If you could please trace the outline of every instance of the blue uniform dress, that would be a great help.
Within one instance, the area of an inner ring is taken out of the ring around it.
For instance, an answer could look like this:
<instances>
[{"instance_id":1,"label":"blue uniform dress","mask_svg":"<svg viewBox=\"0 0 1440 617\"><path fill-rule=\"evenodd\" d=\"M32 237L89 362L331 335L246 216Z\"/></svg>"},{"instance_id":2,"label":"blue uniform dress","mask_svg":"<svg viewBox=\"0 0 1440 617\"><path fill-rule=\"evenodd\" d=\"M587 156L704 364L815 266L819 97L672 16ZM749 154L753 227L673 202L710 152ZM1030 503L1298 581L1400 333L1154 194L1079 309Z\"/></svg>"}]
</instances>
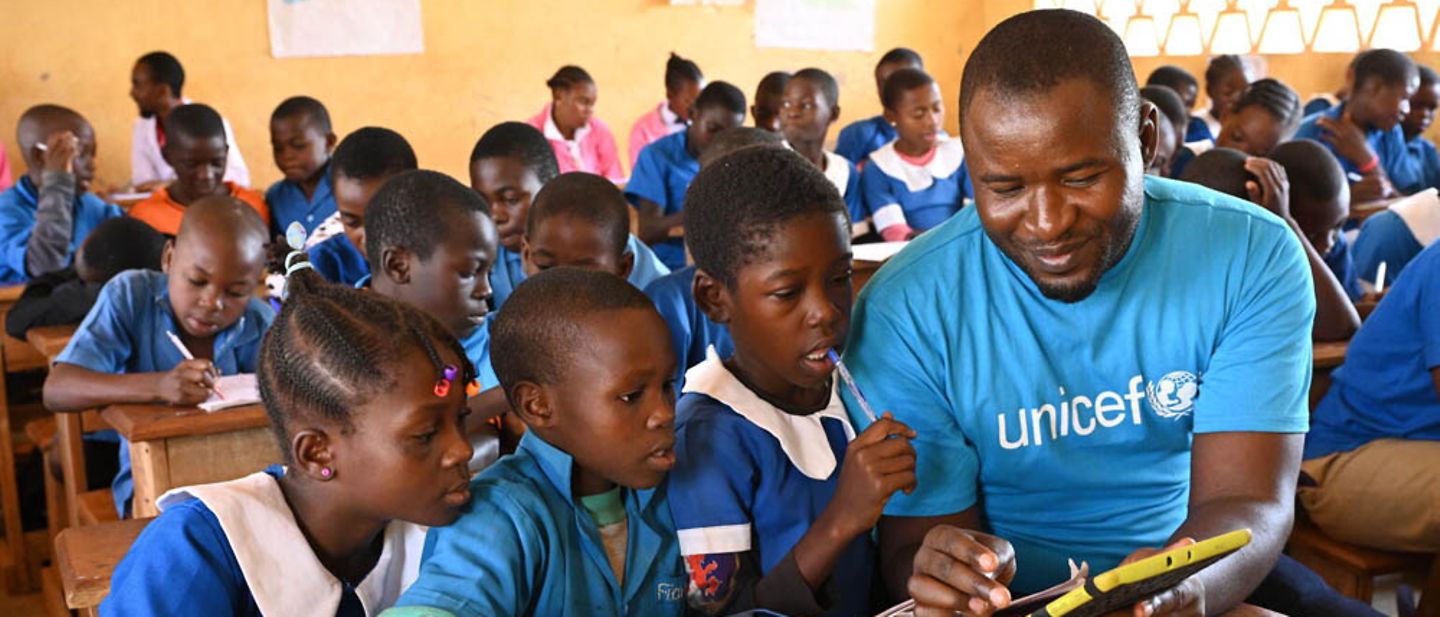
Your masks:
<instances>
[{"instance_id":1,"label":"blue uniform dress","mask_svg":"<svg viewBox=\"0 0 1440 617\"><path fill-rule=\"evenodd\" d=\"M688 131L681 131L658 140L648 145L641 151L625 190L626 197L633 205L638 206L641 199L655 203L660 207L662 215L672 215L683 211L685 192L699 170L699 161L688 153ZM686 264L683 239L671 238L653 246L655 253L670 270L681 268Z\"/></svg>"},{"instance_id":2,"label":"blue uniform dress","mask_svg":"<svg viewBox=\"0 0 1440 617\"><path fill-rule=\"evenodd\" d=\"M341 234L329 238L319 243L308 251L310 261L316 270L328 281L347 286L351 286L370 274L368 263L363 253L355 247L345 235Z\"/></svg>"},{"instance_id":3,"label":"blue uniform dress","mask_svg":"<svg viewBox=\"0 0 1440 617\"><path fill-rule=\"evenodd\" d=\"M1382 130L1373 128L1365 130L1366 141L1379 159L1379 164L1397 190L1407 195L1422 189L1424 180L1417 166L1411 164L1402 129L1398 124L1389 130ZM1291 139L1313 139L1330 149L1347 173L1359 173L1357 162L1347 160L1321 138L1323 131L1317 121L1323 117L1338 121L1344 113L1345 103L1305 118Z\"/></svg>"},{"instance_id":4,"label":"blue uniform dress","mask_svg":"<svg viewBox=\"0 0 1440 617\"><path fill-rule=\"evenodd\" d=\"M179 334L181 330L173 313L168 288L168 275L159 272L135 270L120 273L104 286L94 306L55 362L75 365L97 372L120 374L168 372L183 360L183 356L166 335L167 331ZM217 334L214 341L213 364L222 375L255 373L261 337L273 320L274 314L270 306L257 298L251 297L241 318ZM111 485L117 511L124 517L133 491L128 442L121 438L119 471Z\"/></svg>"},{"instance_id":5,"label":"blue uniform dress","mask_svg":"<svg viewBox=\"0 0 1440 617\"><path fill-rule=\"evenodd\" d=\"M498 311L514 290L526 277L521 254L500 246L496 261L489 274L494 309ZM669 273L670 269L661 261L656 252L633 235L627 238L626 250L634 256L632 269L627 279L635 287L642 289L651 282Z\"/></svg>"},{"instance_id":6,"label":"blue uniform dress","mask_svg":"<svg viewBox=\"0 0 1440 617\"><path fill-rule=\"evenodd\" d=\"M1410 166L1411 165L1420 179L1419 185L1411 193L1428 188L1440 188L1440 155L1437 151L1436 146L1429 140L1421 136L1416 136L1405 143Z\"/></svg>"},{"instance_id":7,"label":"blue uniform dress","mask_svg":"<svg viewBox=\"0 0 1440 617\"><path fill-rule=\"evenodd\" d=\"M1350 245L1343 234L1338 234L1335 243L1329 252L1323 256L1323 261L1341 284L1349 298L1353 301L1357 300L1364 294L1355 265Z\"/></svg>"},{"instance_id":8,"label":"blue uniform dress","mask_svg":"<svg viewBox=\"0 0 1440 617\"><path fill-rule=\"evenodd\" d=\"M332 615L339 617L362 617L375 614L393 604L417 573L426 529L396 520L384 530L382 552L370 573L356 585L340 581L323 566L298 526L277 481L285 473L277 466L237 480L172 490L157 502L162 512L137 538L112 575L110 592L99 609L107 617L189 616Z\"/></svg>"},{"instance_id":9,"label":"blue uniform dress","mask_svg":"<svg viewBox=\"0 0 1440 617\"><path fill-rule=\"evenodd\" d=\"M1394 204L1388 209L1370 216L1362 225L1353 248L1355 266L1360 279L1373 283L1380 264L1387 263L1387 285L1394 283L1410 261L1425 248L1440 238L1440 203L1425 193Z\"/></svg>"},{"instance_id":10,"label":"blue uniform dress","mask_svg":"<svg viewBox=\"0 0 1440 617\"><path fill-rule=\"evenodd\" d=\"M1437 396L1431 370L1440 365L1440 244L1433 244L1416 257L1364 323L1347 348L1345 363L1332 373L1332 385L1315 412L1303 455L1306 461L1339 452L1350 451L1380 439L1440 440L1440 400Z\"/></svg>"},{"instance_id":11,"label":"blue uniform dress","mask_svg":"<svg viewBox=\"0 0 1440 617\"><path fill-rule=\"evenodd\" d=\"M940 224L961 208L964 198L974 195L964 163L963 147L958 139L945 139L939 142L935 156L924 166L917 166L902 159L892 142L875 151L861 174L861 186L864 197L866 218L872 218L876 231L898 224L906 224L918 231L925 231Z\"/></svg>"},{"instance_id":12,"label":"blue uniform dress","mask_svg":"<svg viewBox=\"0 0 1440 617\"><path fill-rule=\"evenodd\" d=\"M271 212L271 236L283 236L292 222L299 222L304 226L307 236L313 233L320 225L338 211L331 187L328 163L320 173L321 177L311 197L307 199L302 188L296 183L283 179L272 184L263 196Z\"/></svg>"},{"instance_id":13,"label":"blue uniform dress","mask_svg":"<svg viewBox=\"0 0 1440 617\"><path fill-rule=\"evenodd\" d=\"M766 402L732 375L717 355L689 370L686 387L677 409L676 466L669 476L670 503L683 556L751 552L762 574L768 574L785 558L834 498L847 445L855 437L840 398L833 393L827 408L807 415L790 414ZM868 534L861 534L846 546L826 583L812 595L828 598L829 615L868 615L870 585L874 567L874 549Z\"/></svg>"},{"instance_id":14,"label":"blue uniform dress","mask_svg":"<svg viewBox=\"0 0 1440 617\"><path fill-rule=\"evenodd\" d=\"M1214 143L1216 136L1212 130L1210 123L1205 116L1191 116L1187 125L1184 143L1188 144L1200 142ZM1204 112L1208 117L1208 111Z\"/></svg>"},{"instance_id":15,"label":"blue uniform dress","mask_svg":"<svg viewBox=\"0 0 1440 617\"><path fill-rule=\"evenodd\" d=\"M866 161L871 153L899 137L896 129L881 114L867 119L856 121L844 127L838 135L835 149L835 153L853 162L861 163Z\"/></svg>"},{"instance_id":16,"label":"blue uniform dress","mask_svg":"<svg viewBox=\"0 0 1440 617\"><path fill-rule=\"evenodd\" d=\"M824 174L837 189L845 203L852 223L859 223L865 219L863 192L860 185L861 174L852 161L841 155L825 150L826 164Z\"/></svg>"},{"instance_id":17,"label":"blue uniform dress","mask_svg":"<svg viewBox=\"0 0 1440 617\"><path fill-rule=\"evenodd\" d=\"M693 264L651 282L643 291L649 296L669 328L678 364L675 389L678 398L683 390L686 371L705 360L708 348L714 347L721 359L729 358L734 352L734 344L727 327L715 323L698 307L693 294L693 284L696 268Z\"/></svg>"},{"instance_id":18,"label":"blue uniform dress","mask_svg":"<svg viewBox=\"0 0 1440 617\"><path fill-rule=\"evenodd\" d=\"M1068 577L1067 558L1088 561L1093 571L1107 571L1137 547L1162 545L1185 519L1190 489L1190 447L1195 434L1232 431L1303 433L1307 427L1307 391L1311 369L1311 326L1315 309L1313 283L1299 241L1281 220L1258 206L1191 184L1145 176L1145 203L1129 250L1098 282L1094 293L1073 304L1045 298L1031 279L990 241L972 207L911 243L879 271L862 292L852 321L845 361L875 410L888 410L917 432L918 490L892 496L884 512L900 516L946 515L980 505L995 533L1013 543L1020 566L1013 591L1031 593ZM847 398L856 431L869 424Z\"/></svg>"},{"instance_id":19,"label":"blue uniform dress","mask_svg":"<svg viewBox=\"0 0 1440 617\"><path fill-rule=\"evenodd\" d=\"M617 581L594 520L572 494L573 457L530 432L525 434L515 454L504 457L481 473L471 484L473 497L455 524L430 530L418 580L401 596L398 606L426 606L448 611L459 617L584 615L590 617L627 616L660 617L683 614L686 581L663 484L651 490L622 490L627 528L627 549L623 582Z\"/></svg>"},{"instance_id":20,"label":"blue uniform dress","mask_svg":"<svg viewBox=\"0 0 1440 617\"><path fill-rule=\"evenodd\" d=\"M20 180L12 187L0 194L0 285L19 284L29 280L31 274L26 271L25 260L28 242L35 224L39 193L38 189L28 176L21 176ZM74 203L72 230L69 251L71 258L93 229L106 219L122 216L123 212L116 205L108 204L92 193L86 193L76 197Z\"/></svg>"}]
</instances>

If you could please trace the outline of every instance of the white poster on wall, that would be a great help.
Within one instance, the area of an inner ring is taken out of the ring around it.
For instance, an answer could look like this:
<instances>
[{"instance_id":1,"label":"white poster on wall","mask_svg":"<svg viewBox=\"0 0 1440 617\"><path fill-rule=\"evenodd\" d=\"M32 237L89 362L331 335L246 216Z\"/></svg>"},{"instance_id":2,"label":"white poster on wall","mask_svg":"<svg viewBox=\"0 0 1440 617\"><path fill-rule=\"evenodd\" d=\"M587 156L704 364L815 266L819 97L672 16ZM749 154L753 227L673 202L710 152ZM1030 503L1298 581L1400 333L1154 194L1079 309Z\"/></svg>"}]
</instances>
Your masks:
<instances>
[{"instance_id":1,"label":"white poster on wall","mask_svg":"<svg viewBox=\"0 0 1440 617\"><path fill-rule=\"evenodd\" d=\"M875 23L875 0L756 0L754 22L756 47L873 52Z\"/></svg>"},{"instance_id":2,"label":"white poster on wall","mask_svg":"<svg viewBox=\"0 0 1440 617\"><path fill-rule=\"evenodd\" d=\"M268 22L272 55L276 58L330 56L414 54L424 51L420 0L268 0Z\"/></svg>"}]
</instances>

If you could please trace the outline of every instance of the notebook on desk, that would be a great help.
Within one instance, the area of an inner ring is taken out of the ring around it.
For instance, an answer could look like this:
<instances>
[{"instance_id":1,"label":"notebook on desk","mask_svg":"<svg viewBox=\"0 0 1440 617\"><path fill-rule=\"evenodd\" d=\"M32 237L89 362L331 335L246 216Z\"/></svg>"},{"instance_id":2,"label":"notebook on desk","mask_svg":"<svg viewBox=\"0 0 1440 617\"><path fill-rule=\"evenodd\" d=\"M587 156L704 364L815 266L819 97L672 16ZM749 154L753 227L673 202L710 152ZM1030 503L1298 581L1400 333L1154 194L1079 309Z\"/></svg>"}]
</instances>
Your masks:
<instances>
[{"instance_id":1,"label":"notebook on desk","mask_svg":"<svg viewBox=\"0 0 1440 617\"><path fill-rule=\"evenodd\" d=\"M256 374L238 374L236 375L222 376L217 383L216 390L219 395L213 392L207 400L197 406L208 413L235 407L261 403Z\"/></svg>"}]
</instances>

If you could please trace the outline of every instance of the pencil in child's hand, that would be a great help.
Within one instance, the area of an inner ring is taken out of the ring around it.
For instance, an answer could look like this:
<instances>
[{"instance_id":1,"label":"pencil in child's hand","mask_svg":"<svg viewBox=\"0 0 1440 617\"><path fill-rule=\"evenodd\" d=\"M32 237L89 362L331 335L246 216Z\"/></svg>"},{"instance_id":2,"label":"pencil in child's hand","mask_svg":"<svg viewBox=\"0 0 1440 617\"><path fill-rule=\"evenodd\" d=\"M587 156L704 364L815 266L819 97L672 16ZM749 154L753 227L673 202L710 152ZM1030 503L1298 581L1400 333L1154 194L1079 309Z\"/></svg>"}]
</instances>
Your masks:
<instances>
[{"instance_id":1,"label":"pencil in child's hand","mask_svg":"<svg viewBox=\"0 0 1440 617\"><path fill-rule=\"evenodd\" d=\"M180 352L185 360L194 360L195 358L184 344L182 340L172 331L167 330L166 335L172 343ZM218 374L217 376L217 383L211 389L218 399L222 400L226 399L220 391L218 385Z\"/></svg>"},{"instance_id":2,"label":"pencil in child's hand","mask_svg":"<svg viewBox=\"0 0 1440 617\"><path fill-rule=\"evenodd\" d=\"M878 416L871 407L868 402L859 389L848 369L841 361L839 356L833 348L826 353L829 359L834 362L842 380L846 385L852 395L860 406L863 412L872 424L878 421Z\"/></svg>"}]
</instances>

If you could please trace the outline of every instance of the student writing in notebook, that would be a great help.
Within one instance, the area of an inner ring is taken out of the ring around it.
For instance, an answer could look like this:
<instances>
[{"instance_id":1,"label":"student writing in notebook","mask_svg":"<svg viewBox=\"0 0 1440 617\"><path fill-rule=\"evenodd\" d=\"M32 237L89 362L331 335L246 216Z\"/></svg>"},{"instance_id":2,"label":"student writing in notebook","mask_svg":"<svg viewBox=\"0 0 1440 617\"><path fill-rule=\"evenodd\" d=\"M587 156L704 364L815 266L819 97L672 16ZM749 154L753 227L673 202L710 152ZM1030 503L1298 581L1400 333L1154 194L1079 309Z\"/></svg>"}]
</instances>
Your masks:
<instances>
[{"instance_id":1,"label":"student writing in notebook","mask_svg":"<svg viewBox=\"0 0 1440 617\"><path fill-rule=\"evenodd\" d=\"M372 274L365 256L365 210L370 201L388 179L402 172L417 169L416 155L404 137L392 130L380 127L363 127L350 134L336 147L329 168L337 209L337 216L344 233L324 240L309 250L311 264L327 280L347 285L356 285L368 280Z\"/></svg>"},{"instance_id":2,"label":"student writing in notebook","mask_svg":"<svg viewBox=\"0 0 1440 617\"><path fill-rule=\"evenodd\" d=\"M176 235L187 207L199 199L210 196L232 196L253 208L267 226L270 219L269 209L260 193L223 179L230 148L220 115L212 108L199 104L186 104L171 110L166 118L167 141L161 150L176 174L174 180L134 206L128 215L145 222L166 235Z\"/></svg>"}]
</instances>

